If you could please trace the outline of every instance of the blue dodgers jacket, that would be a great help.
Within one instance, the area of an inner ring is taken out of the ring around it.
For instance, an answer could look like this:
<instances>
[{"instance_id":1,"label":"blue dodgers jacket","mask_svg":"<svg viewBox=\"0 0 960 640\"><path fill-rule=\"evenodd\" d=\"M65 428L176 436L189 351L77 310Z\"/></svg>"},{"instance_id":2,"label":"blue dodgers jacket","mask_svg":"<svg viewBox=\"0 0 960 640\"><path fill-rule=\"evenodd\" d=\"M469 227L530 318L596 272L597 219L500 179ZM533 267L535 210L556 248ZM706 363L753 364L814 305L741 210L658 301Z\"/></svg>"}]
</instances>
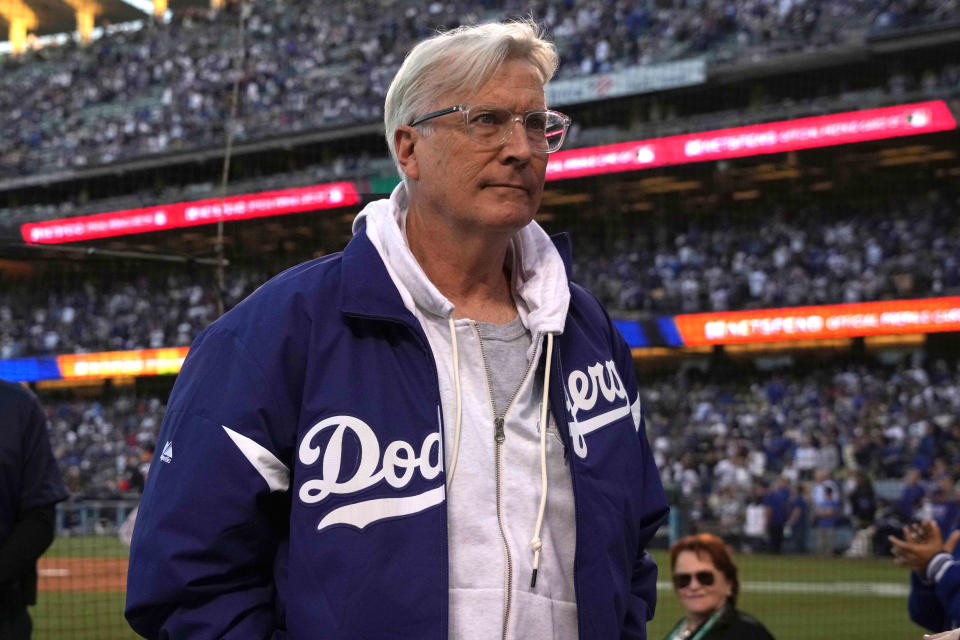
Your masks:
<instances>
[{"instance_id":1,"label":"blue dodgers jacket","mask_svg":"<svg viewBox=\"0 0 960 640\"><path fill-rule=\"evenodd\" d=\"M375 248L361 229L342 253L298 265L273 279L197 336L173 389L133 534L125 614L135 630L149 638L428 639L447 640L448 570L441 406L436 365L422 328L406 308ZM577 537L574 570L580 639L643 639L655 606L657 569L645 548L667 515L667 504L642 421L632 415L638 393L630 351L598 301L581 287L571 284L571 302L563 333L555 339L549 403L563 441L574 492ZM569 248L564 239L556 243L569 270Z\"/></svg>"},{"instance_id":2,"label":"blue dodgers jacket","mask_svg":"<svg viewBox=\"0 0 960 640\"><path fill-rule=\"evenodd\" d=\"M933 632L940 632L955 629L960 625L960 545L956 545L951 555L945 552L937 554L928 564L923 575L911 571L911 587L908 600L908 609L911 621Z\"/></svg>"}]
</instances>

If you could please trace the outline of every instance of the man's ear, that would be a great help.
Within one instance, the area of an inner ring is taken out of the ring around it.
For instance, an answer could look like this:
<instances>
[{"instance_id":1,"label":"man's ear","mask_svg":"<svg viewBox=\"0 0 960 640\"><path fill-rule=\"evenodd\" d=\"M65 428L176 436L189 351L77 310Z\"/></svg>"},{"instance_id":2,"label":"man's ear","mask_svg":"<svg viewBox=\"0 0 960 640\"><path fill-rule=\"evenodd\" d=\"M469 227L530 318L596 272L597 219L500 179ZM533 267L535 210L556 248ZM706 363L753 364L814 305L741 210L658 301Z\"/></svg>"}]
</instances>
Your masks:
<instances>
[{"instance_id":1,"label":"man's ear","mask_svg":"<svg viewBox=\"0 0 960 640\"><path fill-rule=\"evenodd\" d=\"M419 132L407 125L400 125L394 132L394 141L398 162L405 175L412 180L417 180L419 177L419 167L416 152L416 146L420 139Z\"/></svg>"}]
</instances>

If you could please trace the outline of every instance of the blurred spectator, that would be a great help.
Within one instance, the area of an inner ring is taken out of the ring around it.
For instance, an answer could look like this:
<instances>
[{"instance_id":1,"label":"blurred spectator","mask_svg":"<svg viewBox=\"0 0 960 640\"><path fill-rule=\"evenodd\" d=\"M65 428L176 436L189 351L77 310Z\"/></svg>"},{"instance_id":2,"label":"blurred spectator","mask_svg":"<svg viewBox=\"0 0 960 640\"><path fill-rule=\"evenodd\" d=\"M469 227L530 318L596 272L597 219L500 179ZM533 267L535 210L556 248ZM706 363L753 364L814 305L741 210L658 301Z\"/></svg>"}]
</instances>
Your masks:
<instances>
[{"instance_id":1,"label":"blurred spectator","mask_svg":"<svg viewBox=\"0 0 960 640\"><path fill-rule=\"evenodd\" d=\"M820 454L819 450L813 443L813 438L810 436L804 436L795 452L797 474L801 481L808 481L813 479L814 469L819 468Z\"/></svg>"},{"instance_id":2,"label":"blurred spectator","mask_svg":"<svg viewBox=\"0 0 960 640\"><path fill-rule=\"evenodd\" d=\"M902 519L909 521L916 518L926 492L921 482L921 475L919 470L915 469L910 469L905 476L902 491L899 499L897 503L897 508Z\"/></svg>"},{"instance_id":3,"label":"blurred spectator","mask_svg":"<svg viewBox=\"0 0 960 640\"><path fill-rule=\"evenodd\" d=\"M937 481L931 496L930 518L937 523L942 532L950 532L960 527L960 502L957 495L957 488L952 479L949 475L944 474Z\"/></svg>"},{"instance_id":4,"label":"blurred spectator","mask_svg":"<svg viewBox=\"0 0 960 640\"><path fill-rule=\"evenodd\" d=\"M825 501L828 488L833 498L839 500L840 494L839 488L837 484L826 470L818 469L815 473L815 482L813 486L811 498L815 506Z\"/></svg>"},{"instance_id":5,"label":"blurred spectator","mask_svg":"<svg viewBox=\"0 0 960 640\"><path fill-rule=\"evenodd\" d=\"M836 549L835 531L839 524L841 504L837 497L834 486L826 485L823 489L820 499L814 501L814 545L816 553L820 555L831 555Z\"/></svg>"},{"instance_id":6,"label":"blurred spectator","mask_svg":"<svg viewBox=\"0 0 960 640\"><path fill-rule=\"evenodd\" d=\"M790 502L791 494L789 480L781 476L777 478L776 483L764 497L764 503L766 507L766 516L768 549L774 553L781 553L783 544L785 526L791 514Z\"/></svg>"},{"instance_id":7,"label":"blurred spectator","mask_svg":"<svg viewBox=\"0 0 960 640\"><path fill-rule=\"evenodd\" d=\"M810 532L810 507L807 497L807 486L804 482L795 486L791 492L790 507L790 515L785 526L785 534L790 541L792 550L797 553L808 553L808 540Z\"/></svg>"},{"instance_id":8,"label":"blurred spectator","mask_svg":"<svg viewBox=\"0 0 960 640\"><path fill-rule=\"evenodd\" d=\"M850 506L850 512L858 529L866 528L874 522L877 508L874 490L869 476L861 471L856 471L852 474L849 489L846 493Z\"/></svg>"},{"instance_id":9,"label":"blurred spectator","mask_svg":"<svg viewBox=\"0 0 960 640\"><path fill-rule=\"evenodd\" d=\"M768 514L768 508L764 503L765 487L759 486L754 491L753 495L745 510L744 534L743 549L748 552L760 552L766 550L767 546Z\"/></svg>"}]
</instances>

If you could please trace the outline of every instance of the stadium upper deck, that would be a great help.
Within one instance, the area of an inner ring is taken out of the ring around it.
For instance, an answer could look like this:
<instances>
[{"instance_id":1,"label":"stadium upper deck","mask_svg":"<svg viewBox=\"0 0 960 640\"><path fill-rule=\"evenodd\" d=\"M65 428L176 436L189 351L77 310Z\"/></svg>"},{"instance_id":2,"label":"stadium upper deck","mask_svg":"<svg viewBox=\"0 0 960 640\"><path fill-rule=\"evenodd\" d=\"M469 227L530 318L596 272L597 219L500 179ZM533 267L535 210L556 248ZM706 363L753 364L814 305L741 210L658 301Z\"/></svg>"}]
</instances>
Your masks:
<instances>
[{"instance_id":1,"label":"stadium upper deck","mask_svg":"<svg viewBox=\"0 0 960 640\"><path fill-rule=\"evenodd\" d=\"M358 125L371 125L356 131L376 132L386 88L410 44L435 29L483 19L532 14L543 22L562 55L559 80L690 57L706 59L712 69L799 52L848 50L864 47L870 38L909 33L921 28L947 31L960 23L960 11L950 0L930 0L905 6L859 0L812 2L745 0L713 0L695 5L593 0L583 2L490 0L481 3L452 0L428 4L425 11L405 0L386 0L380 3L324 2L322 11L306 0L283 2L247 2L244 26L245 50L240 63L236 10L184 10L167 23L147 21L139 31L113 33L85 47L54 47L0 60L0 178L49 174L222 145L230 113L230 97L235 79L241 83L241 102L232 132L241 143ZM825 58L818 66L834 64Z\"/></svg>"}]
</instances>

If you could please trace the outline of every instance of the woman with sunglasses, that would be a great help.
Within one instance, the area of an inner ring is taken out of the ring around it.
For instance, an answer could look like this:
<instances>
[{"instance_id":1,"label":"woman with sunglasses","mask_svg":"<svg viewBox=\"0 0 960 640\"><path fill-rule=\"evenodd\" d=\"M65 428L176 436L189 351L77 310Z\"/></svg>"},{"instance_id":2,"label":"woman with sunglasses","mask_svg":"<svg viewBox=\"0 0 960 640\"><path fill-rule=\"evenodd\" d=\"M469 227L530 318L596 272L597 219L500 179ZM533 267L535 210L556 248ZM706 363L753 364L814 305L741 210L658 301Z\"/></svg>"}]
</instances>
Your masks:
<instances>
[{"instance_id":1,"label":"woman with sunglasses","mask_svg":"<svg viewBox=\"0 0 960 640\"><path fill-rule=\"evenodd\" d=\"M674 589L686 613L685 617L676 624L665 640L774 640L769 631L755 618L738 610L736 604L739 587L737 568L725 543L715 535L705 533L681 538L669 549Z\"/></svg>"}]
</instances>

